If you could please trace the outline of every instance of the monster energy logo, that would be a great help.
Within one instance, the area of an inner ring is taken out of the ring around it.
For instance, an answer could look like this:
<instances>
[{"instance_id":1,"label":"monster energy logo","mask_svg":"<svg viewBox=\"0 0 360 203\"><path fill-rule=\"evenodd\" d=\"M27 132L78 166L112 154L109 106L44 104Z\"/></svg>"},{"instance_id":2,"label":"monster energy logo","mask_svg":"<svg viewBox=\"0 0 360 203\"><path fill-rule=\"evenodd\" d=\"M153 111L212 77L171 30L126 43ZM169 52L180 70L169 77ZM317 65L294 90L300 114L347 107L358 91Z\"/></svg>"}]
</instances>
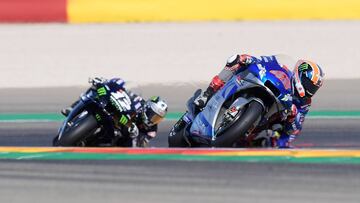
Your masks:
<instances>
[{"instance_id":1,"label":"monster energy logo","mask_svg":"<svg viewBox=\"0 0 360 203\"><path fill-rule=\"evenodd\" d=\"M101 116L98 114L95 115L97 121L100 121L101 120Z\"/></svg>"},{"instance_id":2,"label":"monster energy logo","mask_svg":"<svg viewBox=\"0 0 360 203\"><path fill-rule=\"evenodd\" d=\"M98 89L97 92L99 96L103 96L106 95L106 91L105 87L102 87Z\"/></svg>"},{"instance_id":3,"label":"monster energy logo","mask_svg":"<svg viewBox=\"0 0 360 203\"><path fill-rule=\"evenodd\" d=\"M120 124L124 125L128 122L128 118L126 116L122 115L119 121L119 123L122 123Z\"/></svg>"},{"instance_id":4,"label":"monster energy logo","mask_svg":"<svg viewBox=\"0 0 360 203\"><path fill-rule=\"evenodd\" d=\"M299 68L300 71L303 71L308 69L308 64L304 63L305 64L301 64Z\"/></svg>"},{"instance_id":5,"label":"monster energy logo","mask_svg":"<svg viewBox=\"0 0 360 203\"><path fill-rule=\"evenodd\" d=\"M157 102L158 98L157 96L153 96L149 99L152 100L150 101Z\"/></svg>"}]
</instances>

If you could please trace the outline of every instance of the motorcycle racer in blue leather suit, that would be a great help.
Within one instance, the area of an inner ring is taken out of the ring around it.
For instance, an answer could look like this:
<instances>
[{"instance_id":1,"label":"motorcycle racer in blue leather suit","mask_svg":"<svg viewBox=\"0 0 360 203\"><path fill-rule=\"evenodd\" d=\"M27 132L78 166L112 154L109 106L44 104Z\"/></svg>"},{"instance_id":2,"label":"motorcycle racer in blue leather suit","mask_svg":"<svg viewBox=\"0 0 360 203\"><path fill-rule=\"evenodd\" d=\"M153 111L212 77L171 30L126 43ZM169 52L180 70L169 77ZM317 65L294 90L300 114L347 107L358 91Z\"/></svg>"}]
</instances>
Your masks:
<instances>
[{"instance_id":1,"label":"motorcycle racer in blue leather suit","mask_svg":"<svg viewBox=\"0 0 360 203\"><path fill-rule=\"evenodd\" d=\"M319 65L311 61L305 60L298 60L294 68L292 79L291 77L293 91L292 98L293 103L290 110L289 108L282 117L274 121L265 127L272 130L271 140L266 145L268 146L282 148L287 148L292 146L291 144L300 133L306 116L311 105L312 97L323 84L324 73ZM209 99L234 75L246 69L248 65L256 63L267 63L273 58L277 60L281 67L288 69L287 65L281 63L277 59L278 55L256 57L245 54L237 54L230 57L222 71L214 77L208 87L194 102L196 106L200 108L204 107ZM264 142L256 142L261 144L254 144L254 140L248 142L245 146L264 146ZM248 136L256 139L256 134L261 132L252 132L253 135Z\"/></svg>"}]
</instances>

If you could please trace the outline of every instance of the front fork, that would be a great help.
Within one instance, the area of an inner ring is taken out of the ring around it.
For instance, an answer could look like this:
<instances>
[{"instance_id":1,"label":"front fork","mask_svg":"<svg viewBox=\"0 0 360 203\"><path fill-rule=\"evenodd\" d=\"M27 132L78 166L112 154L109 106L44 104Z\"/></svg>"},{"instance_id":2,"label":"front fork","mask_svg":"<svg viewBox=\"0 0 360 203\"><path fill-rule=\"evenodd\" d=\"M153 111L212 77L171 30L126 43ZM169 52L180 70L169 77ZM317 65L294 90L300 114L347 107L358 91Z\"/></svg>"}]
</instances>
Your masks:
<instances>
[{"instance_id":1,"label":"front fork","mask_svg":"<svg viewBox=\"0 0 360 203\"><path fill-rule=\"evenodd\" d=\"M175 124L171 130L170 132L170 136L174 135L179 132L184 128L185 128L188 123L188 122L185 121L187 120L186 117L187 113L185 113Z\"/></svg>"},{"instance_id":2,"label":"front fork","mask_svg":"<svg viewBox=\"0 0 360 203\"><path fill-rule=\"evenodd\" d=\"M179 133L181 133L181 137L182 136L184 141L186 142L188 146L186 147L190 147L192 146L192 142L189 140L188 133L188 129L184 129L187 128L189 128L191 124L193 119L189 116L191 116L187 111L174 125L170 132L169 137L175 136Z\"/></svg>"}]
</instances>

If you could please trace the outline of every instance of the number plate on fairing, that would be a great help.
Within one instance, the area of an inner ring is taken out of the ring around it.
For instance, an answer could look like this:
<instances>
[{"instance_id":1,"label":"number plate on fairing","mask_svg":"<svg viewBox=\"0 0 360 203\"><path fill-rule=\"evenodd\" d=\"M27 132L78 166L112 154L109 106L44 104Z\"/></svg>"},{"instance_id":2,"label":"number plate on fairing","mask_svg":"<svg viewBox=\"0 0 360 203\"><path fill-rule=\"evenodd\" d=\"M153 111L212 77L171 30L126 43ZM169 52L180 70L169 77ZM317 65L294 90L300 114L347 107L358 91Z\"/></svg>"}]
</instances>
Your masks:
<instances>
[{"instance_id":1,"label":"number plate on fairing","mask_svg":"<svg viewBox=\"0 0 360 203\"><path fill-rule=\"evenodd\" d=\"M120 111L127 111L131 110L131 101L129 97L126 93L127 92L121 91L117 91L115 92L111 92L110 99L113 105Z\"/></svg>"}]
</instances>

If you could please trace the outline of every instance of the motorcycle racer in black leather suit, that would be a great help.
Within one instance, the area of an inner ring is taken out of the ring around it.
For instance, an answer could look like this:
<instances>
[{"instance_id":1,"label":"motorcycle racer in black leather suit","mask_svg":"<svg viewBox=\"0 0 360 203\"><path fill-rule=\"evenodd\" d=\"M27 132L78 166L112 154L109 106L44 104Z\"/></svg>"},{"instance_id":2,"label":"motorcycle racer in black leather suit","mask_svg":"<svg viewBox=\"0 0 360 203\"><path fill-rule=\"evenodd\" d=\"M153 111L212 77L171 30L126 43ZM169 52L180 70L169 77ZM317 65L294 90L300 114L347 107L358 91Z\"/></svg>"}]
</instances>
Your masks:
<instances>
[{"instance_id":1,"label":"motorcycle racer in black leather suit","mask_svg":"<svg viewBox=\"0 0 360 203\"><path fill-rule=\"evenodd\" d=\"M129 104L117 98L110 98L111 102L114 102L118 108L114 115L115 119L113 119L118 121L115 125L117 129L114 129L116 135L118 133L129 135L120 138L118 142L119 146L128 147L144 147L148 146L149 141L157 136L158 125L164 118L167 112L168 106L165 101L158 96L154 96L146 101L140 96L130 91L125 89L125 81L119 78L114 78L109 80L101 78L95 78L90 82L94 85L87 91L94 90L99 93L107 90L104 88L100 88L106 86L114 93L130 100ZM77 102L77 101L67 108L62 109L61 113L66 116L68 115L72 108ZM125 116L122 109L127 109Z\"/></svg>"}]
</instances>

